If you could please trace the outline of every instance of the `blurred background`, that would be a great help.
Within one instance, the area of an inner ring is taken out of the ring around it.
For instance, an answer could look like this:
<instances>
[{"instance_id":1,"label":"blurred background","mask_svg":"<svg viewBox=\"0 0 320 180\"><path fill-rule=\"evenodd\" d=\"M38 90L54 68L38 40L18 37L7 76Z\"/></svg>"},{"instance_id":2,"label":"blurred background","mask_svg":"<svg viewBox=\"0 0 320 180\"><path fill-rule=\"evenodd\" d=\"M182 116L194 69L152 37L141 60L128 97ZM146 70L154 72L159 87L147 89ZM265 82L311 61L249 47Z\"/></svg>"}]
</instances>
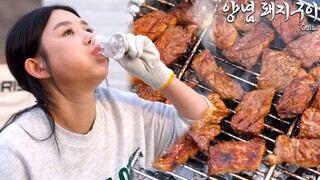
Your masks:
<instances>
[{"instance_id":1,"label":"blurred background","mask_svg":"<svg viewBox=\"0 0 320 180\"><path fill-rule=\"evenodd\" d=\"M0 0L0 127L9 118L11 114L27 106L34 104L34 99L32 95L23 91L18 85L7 68L4 51L5 51L5 42L7 34L10 29L19 18L26 13L36 8L47 5L58 4L68 5L74 8L87 23L94 29L94 33L99 34L111 34L117 32L128 32L128 26L130 22L130 16L127 12L128 8L128 0L27 0L29 1L21 0ZM120 65L113 60L110 60L109 73L107 78L110 86L125 91L129 91L130 84L129 77L126 71L122 69Z\"/></svg>"}]
</instances>

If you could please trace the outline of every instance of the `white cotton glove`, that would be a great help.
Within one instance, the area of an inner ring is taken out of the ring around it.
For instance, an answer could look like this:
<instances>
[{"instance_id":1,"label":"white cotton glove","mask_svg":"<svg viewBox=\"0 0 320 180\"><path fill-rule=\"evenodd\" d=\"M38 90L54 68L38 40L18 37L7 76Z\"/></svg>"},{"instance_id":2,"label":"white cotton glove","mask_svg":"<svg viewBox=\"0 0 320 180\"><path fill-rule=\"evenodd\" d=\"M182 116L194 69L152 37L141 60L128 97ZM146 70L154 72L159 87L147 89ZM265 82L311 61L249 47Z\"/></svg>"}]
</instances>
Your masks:
<instances>
[{"instance_id":1,"label":"white cotton glove","mask_svg":"<svg viewBox=\"0 0 320 180\"><path fill-rule=\"evenodd\" d=\"M160 59L159 51L156 48L154 44L148 37L140 35L136 36L130 33L125 35L127 43L127 50L124 56L120 59L118 61L122 67L128 71L131 74L142 80L156 90L162 90L166 88L173 78L175 76L172 70L167 67Z\"/></svg>"}]
</instances>

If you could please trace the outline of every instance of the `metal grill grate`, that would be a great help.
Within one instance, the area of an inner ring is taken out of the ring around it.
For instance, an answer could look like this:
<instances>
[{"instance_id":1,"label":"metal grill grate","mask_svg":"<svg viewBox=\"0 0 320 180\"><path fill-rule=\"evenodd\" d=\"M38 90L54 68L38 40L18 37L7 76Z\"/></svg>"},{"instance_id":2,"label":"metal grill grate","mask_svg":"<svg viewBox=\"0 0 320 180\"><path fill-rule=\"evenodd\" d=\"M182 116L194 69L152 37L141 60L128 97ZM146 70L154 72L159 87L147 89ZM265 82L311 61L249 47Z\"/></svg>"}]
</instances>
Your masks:
<instances>
[{"instance_id":1,"label":"metal grill grate","mask_svg":"<svg viewBox=\"0 0 320 180\"><path fill-rule=\"evenodd\" d=\"M277 166L273 166L269 165L265 158L257 170L252 172L243 172L238 174L230 173L226 175L212 176L207 176L208 167L205 161L207 154L200 153L193 159L189 159L186 163L177 168L172 172L160 172L156 170L145 170L139 166L139 161L140 151L138 151L135 160L135 168L132 170L136 178L141 179L227 179L304 179L320 179L320 172L313 168L302 168L294 166L288 166L284 163ZM199 93L206 94L214 91L197 81L197 75L190 67L193 57L203 49L208 48L215 57L217 65L223 67L229 76L241 85L246 92L248 92L255 89L257 85L261 63L261 58L258 62L256 66L249 70L237 64L225 59L215 47L215 46L209 39L207 33L207 28L198 33L197 40L191 44L186 55L173 65L173 69L176 73L178 79L194 84L196 89ZM277 102L282 94L275 94L270 112L265 118L264 128L258 136L266 140L267 154L271 153L275 146L275 141L276 137L282 134L290 136L295 136L298 131L298 126L299 118L289 119L282 119L278 117L275 109ZM132 23L138 17L151 11L156 10L161 10L166 11L182 1L174 0L148 0L144 1L132 0L129 4L129 12ZM247 141L249 137L243 136L233 133L230 126L230 116L224 119L221 124L222 132L216 139L217 141L221 140L225 141L232 140ZM223 100L234 115L234 110L237 106L239 102L235 100ZM270 46L271 49L281 50L282 48L276 40ZM317 22L311 22L317 25L320 23L320 17ZM297 0L306 4L306 5L311 3ZM308 17L314 18L313 14ZM217 4L217 1L212 2Z\"/></svg>"}]
</instances>

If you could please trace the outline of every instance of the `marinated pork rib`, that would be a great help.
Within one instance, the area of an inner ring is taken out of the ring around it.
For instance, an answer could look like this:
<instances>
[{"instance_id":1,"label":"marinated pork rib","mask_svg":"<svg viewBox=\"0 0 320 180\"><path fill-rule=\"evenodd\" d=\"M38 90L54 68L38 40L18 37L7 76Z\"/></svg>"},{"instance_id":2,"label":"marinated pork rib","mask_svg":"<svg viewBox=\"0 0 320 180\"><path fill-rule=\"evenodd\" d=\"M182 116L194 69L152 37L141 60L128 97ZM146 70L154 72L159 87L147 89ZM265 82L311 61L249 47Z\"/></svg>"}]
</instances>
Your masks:
<instances>
[{"instance_id":1,"label":"marinated pork rib","mask_svg":"<svg viewBox=\"0 0 320 180\"><path fill-rule=\"evenodd\" d=\"M260 76L258 78L258 82L257 89L266 89L270 88L275 90L277 92L283 92L283 91L291 82L298 73L301 65L301 62L295 58L294 58L290 56L286 52L282 51L278 51L269 49L264 49L262 55L262 64L260 72Z\"/></svg>"},{"instance_id":2,"label":"marinated pork rib","mask_svg":"<svg viewBox=\"0 0 320 180\"><path fill-rule=\"evenodd\" d=\"M206 126L200 128L196 127L193 128L189 133L189 134L198 146L199 150L203 151L207 151L209 147L210 143L210 141L215 139L215 137L219 135L221 132L221 128L219 124L214 124Z\"/></svg>"},{"instance_id":3,"label":"marinated pork rib","mask_svg":"<svg viewBox=\"0 0 320 180\"><path fill-rule=\"evenodd\" d=\"M320 139L320 92L319 87L315 95L314 96L310 106L304 111L301 117L301 120L299 125L300 129L298 136L300 138L315 138Z\"/></svg>"},{"instance_id":4,"label":"marinated pork rib","mask_svg":"<svg viewBox=\"0 0 320 180\"><path fill-rule=\"evenodd\" d=\"M263 156L265 152L265 140L261 138L255 138L245 142L239 141L219 143L213 146L210 146L209 153L209 161L208 159L209 170L208 174L213 175L231 173L238 173L242 171L253 171L257 169L261 163Z\"/></svg>"},{"instance_id":5,"label":"marinated pork rib","mask_svg":"<svg viewBox=\"0 0 320 180\"><path fill-rule=\"evenodd\" d=\"M168 150L156 160L153 164L154 167L163 171L171 171L176 168L180 164L186 162L189 157L193 157L198 152L199 148L202 150L207 150L211 139L212 141L216 136L220 134L221 130L220 125L216 124L221 122L222 119L230 114L230 111L225 105L218 95L213 93L207 97L211 104L211 106L204 111L200 119L196 120L188 132L177 140L174 144L170 146Z\"/></svg>"},{"instance_id":6,"label":"marinated pork rib","mask_svg":"<svg viewBox=\"0 0 320 180\"><path fill-rule=\"evenodd\" d=\"M193 139L192 139L188 133L187 133L181 137L173 144L170 147L167 151L153 162L153 167L160 170L165 171L173 171L179 164L183 164L187 161L189 157L192 157L196 155L198 151L198 148L196 144Z\"/></svg>"},{"instance_id":7,"label":"marinated pork rib","mask_svg":"<svg viewBox=\"0 0 320 180\"><path fill-rule=\"evenodd\" d=\"M252 13L251 11L247 12L244 13L240 11L237 15L234 22L233 23L235 27L238 31L247 31L251 30L254 26L255 24L259 23L260 19L261 19L262 7L262 2L269 3L270 3L271 0L256 0L254 1L250 1L249 3L253 2L251 3L253 3L254 10L252 15L251 13ZM245 19L249 17L253 17L254 21L255 22L249 22ZM250 4L246 4L247 7Z\"/></svg>"},{"instance_id":8,"label":"marinated pork rib","mask_svg":"<svg viewBox=\"0 0 320 180\"><path fill-rule=\"evenodd\" d=\"M192 62L192 69L196 71L200 81L204 81L206 76L211 73L215 71L218 67L215 61L215 59L213 55L211 54L209 49L204 49L202 52L197 55L196 56Z\"/></svg>"},{"instance_id":9,"label":"marinated pork rib","mask_svg":"<svg viewBox=\"0 0 320 180\"><path fill-rule=\"evenodd\" d=\"M271 165L276 165L281 163L286 162L291 165L295 165L297 166L306 168L311 167L315 167L320 165L320 139L310 139L304 138L302 139L290 138L284 135L281 135L277 137L275 144L274 154L270 154L267 156L268 160Z\"/></svg>"},{"instance_id":10,"label":"marinated pork rib","mask_svg":"<svg viewBox=\"0 0 320 180\"><path fill-rule=\"evenodd\" d=\"M213 41L214 42L216 47L222 49L228 49L232 47L237 41L239 36L237 31L233 24L234 23L231 23L227 22L226 17L221 15L217 15L215 18L209 31L209 36Z\"/></svg>"},{"instance_id":11,"label":"marinated pork rib","mask_svg":"<svg viewBox=\"0 0 320 180\"><path fill-rule=\"evenodd\" d=\"M241 100L244 94L245 94L243 90L239 84L238 84L233 80L230 77L222 68L222 67L217 68L214 72L207 75L205 79L205 81L209 86L212 89L216 92L224 99L236 99Z\"/></svg>"},{"instance_id":12,"label":"marinated pork rib","mask_svg":"<svg viewBox=\"0 0 320 180\"><path fill-rule=\"evenodd\" d=\"M309 72L309 74L311 74L315 79L320 80L320 66L316 66L312 68L311 68Z\"/></svg>"},{"instance_id":13,"label":"marinated pork rib","mask_svg":"<svg viewBox=\"0 0 320 180\"><path fill-rule=\"evenodd\" d=\"M320 109L315 108L313 107L309 107L303 112L299 126L300 130L298 136L300 138L311 138L320 139Z\"/></svg>"},{"instance_id":14,"label":"marinated pork rib","mask_svg":"<svg viewBox=\"0 0 320 180\"><path fill-rule=\"evenodd\" d=\"M153 101L163 102L166 104L171 104L171 102L167 99L166 98L160 91L156 90L155 90L150 86L146 84L141 80L137 78L135 78L133 82L133 83L136 87L135 91L134 92L141 98L146 100ZM191 88L194 88L195 85L191 83L187 82L182 82Z\"/></svg>"},{"instance_id":15,"label":"marinated pork rib","mask_svg":"<svg viewBox=\"0 0 320 180\"><path fill-rule=\"evenodd\" d=\"M199 77L200 81L204 81L208 86L221 96L221 98L226 99L242 99L244 92L240 85L230 78L222 68L217 66L215 62L214 56L212 55L208 49L206 49L203 51L195 57L192 63L192 67L197 73Z\"/></svg>"},{"instance_id":16,"label":"marinated pork rib","mask_svg":"<svg viewBox=\"0 0 320 180\"><path fill-rule=\"evenodd\" d=\"M260 23L256 24L254 28L247 33L246 33L244 37L240 38L238 42L233 46L229 49L227 49L222 52L224 56L231 60L239 62L242 65L249 69L251 69L256 63L258 58L261 54L263 50L264 49L268 47L270 42L274 39L275 35L274 34L274 30L272 29L262 21Z\"/></svg>"},{"instance_id":17,"label":"marinated pork rib","mask_svg":"<svg viewBox=\"0 0 320 180\"><path fill-rule=\"evenodd\" d=\"M315 95L314 96L312 101L310 107L314 107L315 108L320 109L320 91L318 86L318 89Z\"/></svg>"},{"instance_id":18,"label":"marinated pork rib","mask_svg":"<svg viewBox=\"0 0 320 180\"><path fill-rule=\"evenodd\" d=\"M231 112L221 99L219 95L215 93L210 93L209 95L208 93L207 99L210 101L211 105L202 115L199 121L200 122L202 127L211 124L216 124L220 123L222 119L228 116Z\"/></svg>"},{"instance_id":19,"label":"marinated pork rib","mask_svg":"<svg viewBox=\"0 0 320 180\"><path fill-rule=\"evenodd\" d=\"M272 101L275 91L272 89L265 89L261 90L254 90L249 92L245 95L243 99L238 105L235 110L236 114L232 116L231 121L231 128L236 132L240 134L250 135L254 136L258 136L264 125L264 117L269 113Z\"/></svg>"},{"instance_id":20,"label":"marinated pork rib","mask_svg":"<svg viewBox=\"0 0 320 180\"><path fill-rule=\"evenodd\" d=\"M158 38L158 36L162 34L169 26L175 26L177 22L177 20L175 16L171 15L159 10L155 10L135 20L131 26L131 32L136 35L144 35L148 37L153 41Z\"/></svg>"},{"instance_id":21,"label":"marinated pork rib","mask_svg":"<svg viewBox=\"0 0 320 180\"><path fill-rule=\"evenodd\" d=\"M316 83L315 79L309 74L308 74L302 69L300 69L298 74L296 78L291 82L284 92L282 96L279 100L277 105L276 110L278 114L281 118L293 118L303 113L303 112L308 106L311 101L312 98L318 87L318 83Z\"/></svg>"},{"instance_id":22,"label":"marinated pork rib","mask_svg":"<svg viewBox=\"0 0 320 180\"><path fill-rule=\"evenodd\" d=\"M214 140L215 137L221 133L220 125L217 124L220 123L222 119L226 117L231 113L222 100L221 100L219 95L214 93L212 93L208 95L209 102L210 101L212 105L212 106L205 110L202 115L200 119L195 122L191 128L189 133L190 135L194 140L198 146L200 150L205 151L207 151L211 140Z\"/></svg>"},{"instance_id":23,"label":"marinated pork rib","mask_svg":"<svg viewBox=\"0 0 320 180\"><path fill-rule=\"evenodd\" d=\"M181 26L171 26L155 41L155 45L159 51L160 53L160 58L162 62L167 65L171 64L175 62L187 52L188 47L195 38L196 36L197 26L195 25L189 25L184 28Z\"/></svg>"},{"instance_id":24,"label":"marinated pork rib","mask_svg":"<svg viewBox=\"0 0 320 180\"><path fill-rule=\"evenodd\" d=\"M173 15L177 18L179 26L180 25L185 25L194 24L198 26L201 30L205 29L211 22L213 18L213 13L214 13L213 9L213 4L208 0L200 0L202 1L197 1L192 4L188 3L183 3L179 4L169 12L169 13Z\"/></svg>"},{"instance_id":25,"label":"marinated pork rib","mask_svg":"<svg viewBox=\"0 0 320 180\"><path fill-rule=\"evenodd\" d=\"M288 44L285 49L289 54L299 59L304 67L310 67L316 62L320 62L320 31L315 31L311 33L303 36L302 36L296 40L293 41Z\"/></svg>"},{"instance_id":26,"label":"marinated pork rib","mask_svg":"<svg viewBox=\"0 0 320 180\"><path fill-rule=\"evenodd\" d=\"M288 17L289 17L287 21L286 22L287 14L278 13L280 14L276 14L273 20L271 18L273 17L269 16L268 17L270 21L271 21L273 26L278 33L286 44L297 38L305 33L302 29L301 30L302 25L307 25L308 23L306 19L304 17L302 21L300 21L301 16L300 12L293 15L289 15ZM276 0L275 2L275 6L278 5L284 6L285 1L289 6L289 13L294 11L297 10L297 6L294 1L288 0Z\"/></svg>"},{"instance_id":27,"label":"marinated pork rib","mask_svg":"<svg viewBox=\"0 0 320 180\"><path fill-rule=\"evenodd\" d=\"M162 102L166 100L165 96L160 93L160 91L157 91L155 90L150 86L146 84L137 84L138 87L136 91L135 92L139 97L144 99L146 100L153 101L157 101Z\"/></svg>"}]
</instances>

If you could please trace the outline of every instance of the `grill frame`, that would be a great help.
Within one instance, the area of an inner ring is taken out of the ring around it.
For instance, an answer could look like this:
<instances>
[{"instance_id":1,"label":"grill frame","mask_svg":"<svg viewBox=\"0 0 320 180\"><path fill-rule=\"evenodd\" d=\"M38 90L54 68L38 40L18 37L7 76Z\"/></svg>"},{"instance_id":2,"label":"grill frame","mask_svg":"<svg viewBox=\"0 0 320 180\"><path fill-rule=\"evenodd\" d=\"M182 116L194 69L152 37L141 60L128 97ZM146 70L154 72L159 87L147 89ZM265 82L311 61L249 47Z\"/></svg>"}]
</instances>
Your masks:
<instances>
[{"instance_id":1,"label":"grill frame","mask_svg":"<svg viewBox=\"0 0 320 180\"><path fill-rule=\"evenodd\" d=\"M265 155L262 163L256 171L252 172L246 172L237 174L229 173L227 175L209 176L204 171L206 170L205 163L202 158L197 156L195 159L190 159L185 163L172 172L161 172L154 169L146 170L141 167L138 162L142 152L138 149L134 160L134 164L133 172L136 178L159 179L188 179L190 176L193 179L211 179L215 180L222 179L277 179L288 179L292 178L299 179L306 179L310 177L307 175L303 177L303 173L311 174L311 179L320 179L320 172L313 168L304 168L293 166L286 166L285 163L275 166L270 166L266 160L266 155ZM213 91L197 80L197 75L190 67L193 58L204 48L210 49L216 60L217 65L223 67L229 76L244 87L246 92L255 89L261 65L261 57L256 66L249 70L236 63L228 60L221 56L208 36L208 27L197 34L197 39L189 46L188 51L184 57L180 58L178 62L171 67L176 73L178 79L194 84L196 91L202 94L212 93ZM270 154L275 146L275 140L278 135L283 134L290 136L296 136L299 129L298 125L300 118L289 119L282 119L277 116L275 109L277 102L282 95L276 92L270 112L265 118L264 128L258 136L266 140L266 154ZM182 2L182 0L131 0L128 5L131 24L137 18L153 10L161 10L166 11L175 6L178 2ZM217 140L233 140L246 141L251 137L241 136L233 132L230 127L231 116L224 119L221 125L222 129L222 133L217 138ZM239 102L235 100L223 100L232 112L232 116L235 112L234 110ZM274 43L269 46L277 50L282 50L282 46ZM311 3L300 0L295 0L303 3L306 5ZM317 18L317 22L312 24L320 25L320 18ZM204 167L197 169L194 164L201 166L201 162ZM309 15L308 18L314 18L314 15ZM318 8L318 13L320 16L320 8ZM216 0L215 3L220 0Z\"/></svg>"}]
</instances>

